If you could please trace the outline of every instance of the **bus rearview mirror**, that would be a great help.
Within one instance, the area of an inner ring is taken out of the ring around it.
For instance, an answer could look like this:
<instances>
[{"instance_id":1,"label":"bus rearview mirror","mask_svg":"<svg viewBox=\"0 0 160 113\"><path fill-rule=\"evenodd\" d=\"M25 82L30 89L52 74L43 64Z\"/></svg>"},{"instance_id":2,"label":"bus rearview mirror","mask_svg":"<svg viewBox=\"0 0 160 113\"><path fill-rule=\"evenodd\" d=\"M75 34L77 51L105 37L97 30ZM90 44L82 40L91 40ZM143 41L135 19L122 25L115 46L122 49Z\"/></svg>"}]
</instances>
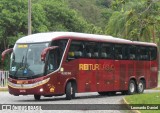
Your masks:
<instances>
[{"instance_id":1,"label":"bus rearview mirror","mask_svg":"<svg viewBox=\"0 0 160 113\"><path fill-rule=\"evenodd\" d=\"M46 56L48 53L50 51L54 49L58 48L58 46L53 46L51 47L46 48L42 51L41 56L41 61L45 61L46 57Z\"/></svg>"},{"instance_id":2,"label":"bus rearview mirror","mask_svg":"<svg viewBox=\"0 0 160 113\"><path fill-rule=\"evenodd\" d=\"M5 59L6 55L7 54L11 53L13 50L13 48L9 48L11 49L6 49L6 50L2 52L1 57L2 64L3 64Z\"/></svg>"}]
</instances>

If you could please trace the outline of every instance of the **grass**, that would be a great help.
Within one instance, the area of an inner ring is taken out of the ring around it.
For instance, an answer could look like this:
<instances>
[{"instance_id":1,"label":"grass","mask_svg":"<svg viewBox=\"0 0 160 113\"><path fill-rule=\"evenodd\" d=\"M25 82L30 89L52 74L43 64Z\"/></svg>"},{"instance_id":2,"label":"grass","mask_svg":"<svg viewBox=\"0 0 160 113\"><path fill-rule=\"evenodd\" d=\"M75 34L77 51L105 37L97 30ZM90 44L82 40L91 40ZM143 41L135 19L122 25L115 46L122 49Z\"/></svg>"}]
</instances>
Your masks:
<instances>
[{"instance_id":1,"label":"grass","mask_svg":"<svg viewBox=\"0 0 160 113\"><path fill-rule=\"evenodd\" d=\"M158 85L160 85L160 74L159 72L158 81Z\"/></svg>"},{"instance_id":2,"label":"grass","mask_svg":"<svg viewBox=\"0 0 160 113\"><path fill-rule=\"evenodd\" d=\"M154 93L142 94L130 95L125 97L126 101L130 104L144 104L142 105L147 104L160 104L160 93L158 92L159 93ZM138 110L142 113L160 113L160 111L158 110ZM160 85L160 74L159 72L158 81L158 85ZM158 88L154 88L154 90L160 90L160 87L156 87Z\"/></svg>"},{"instance_id":3,"label":"grass","mask_svg":"<svg viewBox=\"0 0 160 113\"><path fill-rule=\"evenodd\" d=\"M159 93L154 93L142 94L130 95L125 97L126 101L130 104L143 104L141 105L150 104L160 104L160 93L158 92ZM142 113L160 113L160 111L158 110L138 110Z\"/></svg>"},{"instance_id":4,"label":"grass","mask_svg":"<svg viewBox=\"0 0 160 113\"><path fill-rule=\"evenodd\" d=\"M126 96L125 99L131 104L160 104L160 93L158 92L154 93L150 93L144 94L138 94Z\"/></svg>"}]
</instances>

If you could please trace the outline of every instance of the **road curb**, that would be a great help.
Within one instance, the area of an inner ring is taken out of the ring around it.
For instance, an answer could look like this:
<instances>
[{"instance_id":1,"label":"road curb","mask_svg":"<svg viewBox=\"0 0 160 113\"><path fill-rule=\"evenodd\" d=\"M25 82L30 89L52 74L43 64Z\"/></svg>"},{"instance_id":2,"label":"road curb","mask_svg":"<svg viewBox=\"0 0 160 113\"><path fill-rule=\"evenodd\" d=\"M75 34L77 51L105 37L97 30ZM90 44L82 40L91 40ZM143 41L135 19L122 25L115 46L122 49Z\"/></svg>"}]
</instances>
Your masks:
<instances>
[{"instance_id":1,"label":"road curb","mask_svg":"<svg viewBox=\"0 0 160 113\"><path fill-rule=\"evenodd\" d=\"M127 108L129 104L123 96L123 101L125 105L126 103ZM137 113L142 113L140 111L136 110L131 110L132 112Z\"/></svg>"},{"instance_id":2,"label":"road curb","mask_svg":"<svg viewBox=\"0 0 160 113\"><path fill-rule=\"evenodd\" d=\"M8 88L6 87L0 87L0 91L8 91Z\"/></svg>"}]
</instances>

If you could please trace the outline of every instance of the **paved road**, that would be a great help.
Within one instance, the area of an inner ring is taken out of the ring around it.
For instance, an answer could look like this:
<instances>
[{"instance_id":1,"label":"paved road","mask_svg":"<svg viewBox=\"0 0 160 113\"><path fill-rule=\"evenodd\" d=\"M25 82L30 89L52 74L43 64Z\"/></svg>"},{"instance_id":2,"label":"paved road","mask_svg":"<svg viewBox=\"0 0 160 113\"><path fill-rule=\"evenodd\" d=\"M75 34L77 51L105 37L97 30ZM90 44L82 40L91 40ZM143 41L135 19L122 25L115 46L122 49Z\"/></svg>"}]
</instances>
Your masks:
<instances>
[{"instance_id":1,"label":"paved road","mask_svg":"<svg viewBox=\"0 0 160 113\"><path fill-rule=\"evenodd\" d=\"M122 100L122 99L124 96L125 95L118 94L114 96L101 96L97 94L99 93L84 93L78 94L76 95L76 99L70 100L65 100L65 96L53 97L41 97L43 98L39 101L35 101L33 97L34 96L13 96L11 95L7 92L0 92L0 104L84 104L82 105L87 104L121 104ZM71 110L67 110L63 111L57 110L52 111L47 111L47 113L66 113L122 113L125 111L111 110L78 110L75 111ZM38 113L46 113L46 111L36 111ZM0 113L7 113L7 111L3 111L3 109ZM26 110L25 113L28 113ZM13 111L11 112L13 113ZM17 111L15 112L17 113ZM33 112L34 113L35 111Z\"/></svg>"},{"instance_id":2,"label":"paved road","mask_svg":"<svg viewBox=\"0 0 160 113\"><path fill-rule=\"evenodd\" d=\"M82 105L87 104L120 104L122 103L122 99L124 96L125 95L118 94L114 96L101 96L97 93L84 93L78 94L76 95L76 99L70 100L65 100L65 96L53 97L41 97L43 98L39 101L35 101L33 97L34 96L13 96L11 95L7 92L0 92L0 104L84 104ZM44 111L45 110L41 111L33 111L31 112L34 113L65 113L63 112L68 113L130 113L130 112L122 110L121 111L115 110L81 110L67 110L63 111L59 110L50 110ZM160 92L160 91L154 90L156 91L150 90L148 90L144 92L147 93L156 92ZM5 111L1 110L0 113L10 113L11 111ZM14 113L21 113L22 111L13 111L11 112ZM29 113L32 111L24 111L22 112Z\"/></svg>"}]
</instances>

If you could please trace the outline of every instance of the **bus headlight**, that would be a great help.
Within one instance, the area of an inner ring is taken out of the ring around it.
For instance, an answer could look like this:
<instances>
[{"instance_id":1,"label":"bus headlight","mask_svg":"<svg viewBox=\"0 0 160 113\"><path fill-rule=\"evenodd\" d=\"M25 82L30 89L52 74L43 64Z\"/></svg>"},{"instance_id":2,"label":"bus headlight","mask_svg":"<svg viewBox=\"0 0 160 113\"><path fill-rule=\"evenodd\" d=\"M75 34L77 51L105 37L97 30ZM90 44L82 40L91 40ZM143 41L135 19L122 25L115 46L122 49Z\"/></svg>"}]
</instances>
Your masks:
<instances>
[{"instance_id":1,"label":"bus headlight","mask_svg":"<svg viewBox=\"0 0 160 113\"><path fill-rule=\"evenodd\" d=\"M43 88L42 89L41 87L40 92L43 92Z\"/></svg>"}]
</instances>

